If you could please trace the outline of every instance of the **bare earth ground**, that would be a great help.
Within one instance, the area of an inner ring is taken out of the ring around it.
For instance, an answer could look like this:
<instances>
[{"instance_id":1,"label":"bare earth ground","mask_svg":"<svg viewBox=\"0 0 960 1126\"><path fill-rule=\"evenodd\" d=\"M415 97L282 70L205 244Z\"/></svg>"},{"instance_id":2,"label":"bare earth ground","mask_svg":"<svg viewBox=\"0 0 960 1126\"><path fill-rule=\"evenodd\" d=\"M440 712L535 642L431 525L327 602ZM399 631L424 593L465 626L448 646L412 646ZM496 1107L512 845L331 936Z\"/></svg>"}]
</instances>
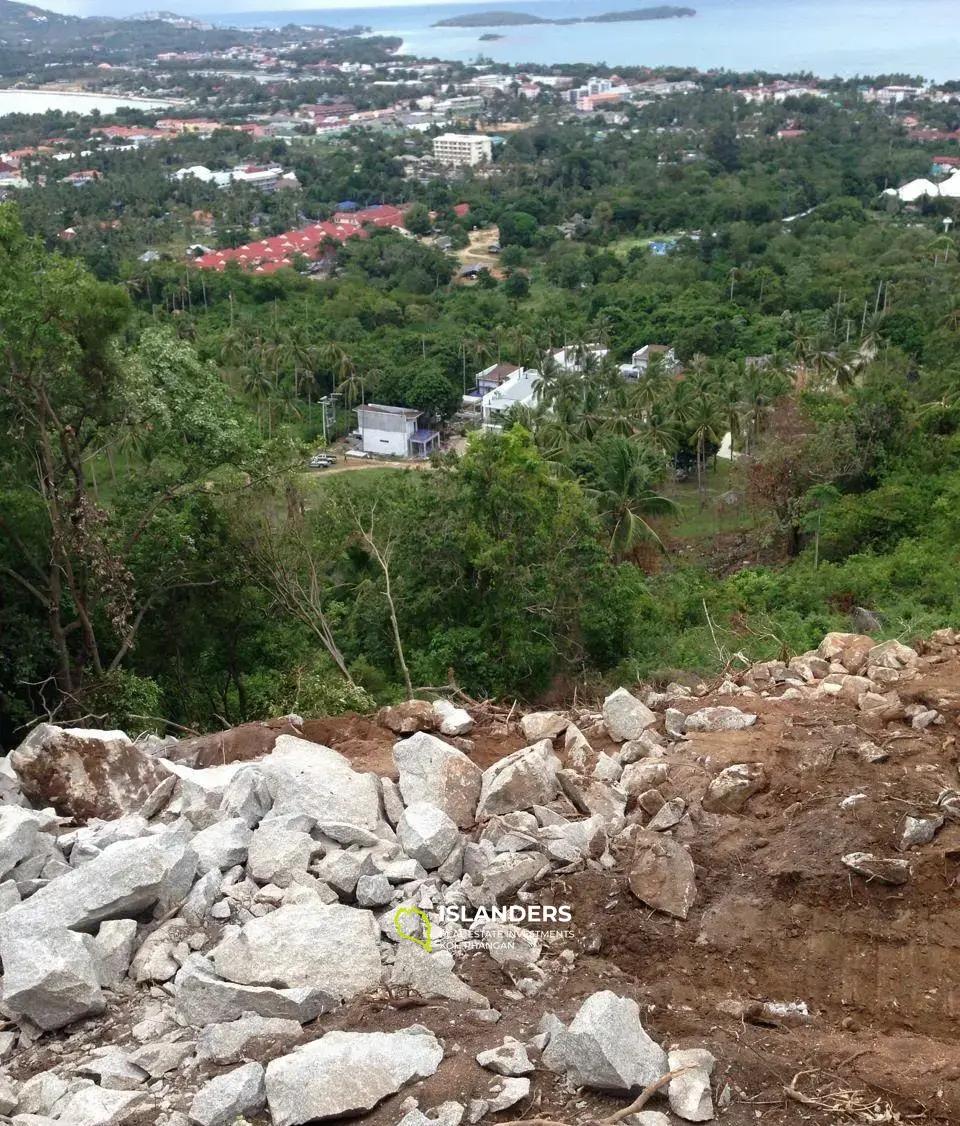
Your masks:
<instances>
[{"instance_id":1,"label":"bare earth ground","mask_svg":"<svg viewBox=\"0 0 960 1126\"><path fill-rule=\"evenodd\" d=\"M548 963L567 945L578 955L568 973L556 962L548 988L532 1001L512 1002L502 996L509 984L486 954L476 954L460 966L461 975L504 1014L496 1026L472 1025L450 1001L408 1011L355 1003L323 1027L399 1029L415 1019L448 1038L448 1058L435 1076L413 1091L425 1108L452 1097L462 1101L489 1080L472 1057L507 1034L527 1039L544 1011L570 1018L588 994L604 988L639 1000L646 1029L666 1044L709 1047L719 1060L713 1091L730 1082L735 1098L723 1118L728 1123L960 1122L960 825L948 823L932 844L910 853L915 878L899 889L866 883L841 866L839 856L855 850L895 856L894 839L905 815L929 811L944 785L958 785L956 734L960 694L960 658L952 654L900 690L904 699L939 702L947 724L918 733L899 723L882 728L842 701L743 700L761 719L746 731L697 735L670 753L670 796L702 794L707 760L713 772L734 762L763 762L772 785L739 816L704 815L687 842L696 863L699 900L685 923L654 913L630 896L622 867L610 873L582 872L543 887L542 901L573 906L571 939L552 949ZM334 746L362 768L392 775L392 735L369 720L356 717L307 725L307 736ZM600 1117L622 1103L593 1094L564 1092L559 1076L538 1070L529 1114L577 1122ZM775 1028L723 1014L716 1006L729 1000L806 1002L810 1020L780 1020ZM880 1102L876 1117L831 1112L787 1098L783 1090L800 1071L796 1086L807 1097L834 1091L845 1106ZM524 745L522 734L491 735L480 729L473 757L482 767ZM850 742L859 736L887 746L891 758L877 765L861 762ZM378 1126L390 1126L398 1120L399 1095L369 1117ZM847 812L840 800L857 792L868 798ZM695 704L740 702L719 696ZM500 1117L521 1117L521 1107Z\"/></svg>"},{"instance_id":2,"label":"bare earth ground","mask_svg":"<svg viewBox=\"0 0 960 1126\"><path fill-rule=\"evenodd\" d=\"M528 1040L545 1011L569 1020L587 996L604 988L637 999L645 1028L665 1046L708 1047L718 1060L712 1083L715 1097L729 1084L731 1103L719 1118L731 1126L842 1126L860 1123L960 1123L960 824L948 822L932 843L910 853L914 877L901 888L868 883L841 866L840 855L856 850L895 856L894 840L905 815L929 812L943 786L958 786L957 716L960 711L960 652L951 648L898 690L905 701L936 703L946 722L916 733L904 722L881 724L837 698L790 701L713 695L687 702L685 712L710 703L736 703L759 714L757 725L740 732L697 735L668 750L669 778L663 792L693 799L697 818L682 834L695 860L699 897L686 922L655 913L633 898L626 885L627 856L616 854L617 868L552 877L538 889L539 901L572 906L570 936L545 948L546 988L533 999L511 1000L511 982L484 952L459 962L458 973L503 1013L499 1024L480 1024L455 1002L412 999L408 1005L382 994L360 999L304 1028L305 1041L335 1029L392 1031L420 1022L444 1038L446 1055L436 1075L383 1102L364 1122L395 1126L410 1094L427 1110L450 1098L464 1103L488 1090L491 1077L473 1057L509 1035ZM349 716L304 724L304 736L340 750L357 768L395 777L392 734L369 718ZM578 1126L607 1115L626 1101L565 1087L561 1077L539 1068L532 1077L531 1098L498 1118L547 1117ZM735 762L762 762L771 784L738 815L704 814L698 805L709 775ZM479 724L472 756L482 768L525 744L519 728ZM133 996L90 1025L91 1046L128 1035ZM53 1033L16 1061L18 1079L55 1065L64 1046ZM761 1002L806 1002L810 1018L762 1019ZM866 738L889 750L887 762L866 764L856 754L856 741ZM867 796L851 810L840 809L842 799L857 793ZM608 744L590 731L594 752ZM743 1015L730 1015L730 1002L743 1003ZM793 1085L810 1104L784 1093ZM665 1100L655 1097L649 1108L666 1110Z\"/></svg>"}]
</instances>

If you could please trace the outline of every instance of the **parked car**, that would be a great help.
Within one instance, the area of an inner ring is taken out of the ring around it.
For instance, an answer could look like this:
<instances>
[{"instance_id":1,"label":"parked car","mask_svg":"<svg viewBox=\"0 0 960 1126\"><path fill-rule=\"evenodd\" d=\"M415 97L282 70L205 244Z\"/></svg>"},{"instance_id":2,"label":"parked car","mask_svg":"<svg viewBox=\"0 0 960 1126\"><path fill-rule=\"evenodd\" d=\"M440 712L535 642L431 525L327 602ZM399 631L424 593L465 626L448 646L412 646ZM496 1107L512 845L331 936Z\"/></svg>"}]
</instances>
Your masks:
<instances>
[{"instance_id":1,"label":"parked car","mask_svg":"<svg viewBox=\"0 0 960 1126\"><path fill-rule=\"evenodd\" d=\"M318 469L328 468L336 463L336 459L329 455L319 453L311 456L309 464L311 468Z\"/></svg>"}]
</instances>

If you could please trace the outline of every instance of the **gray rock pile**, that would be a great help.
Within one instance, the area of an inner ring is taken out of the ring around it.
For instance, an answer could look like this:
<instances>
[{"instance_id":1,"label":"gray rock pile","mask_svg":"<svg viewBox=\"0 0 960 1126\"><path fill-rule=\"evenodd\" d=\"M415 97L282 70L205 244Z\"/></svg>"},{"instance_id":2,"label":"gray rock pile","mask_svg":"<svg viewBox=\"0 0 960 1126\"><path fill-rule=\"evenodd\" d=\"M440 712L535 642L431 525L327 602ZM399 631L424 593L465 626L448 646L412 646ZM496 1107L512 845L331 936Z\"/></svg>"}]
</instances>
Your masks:
<instances>
[{"instance_id":1,"label":"gray rock pile","mask_svg":"<svg viewBox=\"0 0 960 1126\"><path fill-rule=\"evenodd\" d=\"M944 723L944 705L909 696L909 683L960 636L941 630L925 652L855 634L829 634L815 652L750 667L715 690L724 704L709 703L706 689L673 684L641 695L619 688L594 712L535 712L517 721L526 745L482 769L468 754L473 717L451 703L415 701L382 711L380 722L398 736L393 749L396 781L356 770L341 753L303 738L297 717L253 728L237 761L206 759L203 741L135 740L120 732L37 727L0 768L8 801L0 805L0 1001L9 1031L0 1032L0 1119L21 1126L98 1126L149 1119L163 1126L225 1126L256 1115L281 1126L359 1115L433 1075L451 1052L457 1021L445 1020L443 1038L411 1019L404 1028L346 1031L332 1025L340 1009L407 999L460 1008L473 1022L497 1022L496 1001L465 981L467 951L482 949L509 999L535 1006L554 974L568 972L576 955L565 949L558 958L526 914L506 910L554 902L542 890L583 869L616 879L634 901L682 928L698 904L696 836L704 820L731 825L763 808L774 780L749 751L776 701L833 698L853 715L851 750L867 773L885 756L882 728L895 723L921 737ZM587 997L563 1020L549 1013L528 1041L501 1033L476 1055L478 1078L473 1097L434 1108L404 1104L406 1126L473 1124L527 1100L538 1069L556 1072L570 1087L629 1096L672 1070L679 1072L659 1096L674 1116L690 1123L713 1119L713 1056L704 1049L666 1050L645 1030L636 1000L606 990ZM898 885L912 878L912 856L960 816L960 791L943 787L927 806L906 811L887 857L865 848L837 858L837 868L870 882ZM18 1064L48 1032L61 1037L57 1065L27 1074ZM547 928L565 925L555 910L533 919ZM111 1022L109 1043L96 1039L100 1021Z\"/></svg>"}]
</instances>

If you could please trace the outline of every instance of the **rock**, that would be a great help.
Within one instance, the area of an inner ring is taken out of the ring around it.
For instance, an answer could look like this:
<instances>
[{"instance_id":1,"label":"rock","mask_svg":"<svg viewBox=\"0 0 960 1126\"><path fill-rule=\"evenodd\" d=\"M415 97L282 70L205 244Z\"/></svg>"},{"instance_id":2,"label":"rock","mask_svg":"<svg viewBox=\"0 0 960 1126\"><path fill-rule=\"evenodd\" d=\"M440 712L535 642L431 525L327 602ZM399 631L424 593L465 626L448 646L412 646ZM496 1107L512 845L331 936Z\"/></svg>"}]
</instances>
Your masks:
<instances>
[{"instance_id":1,"label":"rock","mask_svg":"<svg viewBox=\"0 0 960 1126\"><path fill-rule=\"evenodd\" d=\"M191 844L198 857L198 870L202 875L212 870L224 871L236 865L245 863L253 832L244 818L236 817L225 819L196 834L192 839Z\"/></svg>"},{"instance_id":2,"label":"rock","mask_svg":"<svg viewBox=\"0 0 960 1126\"><path fill-rule=\"evenodd\" d=\"M258 767L252 766L237 771L225 788L218 811L226 818L240 817L249 828L254 829L270 811L272 804L272 797L266 780Z\"/></svg>"},{"instance_id":3,"label":"rock","mask_svg":"<svg viewBox=\"0 0 960 1126\"><path fill-rule=\"evenodd\" d=\"M940 713L935 709L925 709L912 715L911 720L911 727L915 730L924 730L939 719Z\"/></svg>"},{"instance_id":4,"label":"rock","mask_svg":"<svg viewBox=\"0 0 960 1126\"><path fill-rule=\"evenodd\" d=\"M390 825L395 828L404 812L404 803L397 783L388 778L381 777L379 781L381 790L381 799L386 818Z\"/></svg>"},{"instance_id":5,"label":"rock","mask_svg":"<svg viewBox=\"0 0 960 1126\"><path fill-rule=\"evenodd\" d=\"M170 802L177 783L177 776L171 773L158 784L152 791L140 808L139 815L148 821L164 810Z\"/></svg>"},{"instance_id":6,"label":"rock","mask_svg":"<svg viewBox=\"0 0 960 1126\"><path fill-rule=\"evenodd\" d=\"M387 877L381 874L359 877L356 887L356 900L358 905L365 908L383 906L391 902L394 892L393 886Z\"/></svg>"},{"instance_id":7,"label":"rock","mask_svg":"<svg viewBox=\"0 0 960 1126\"><path fill-rule=\"evenodd\" d=\"M23 860L32 855L37 848L37 841L44 819L34 811L12 805L0 806L0 879L4 878Z\"/></svg>"},{"instance_id":8,"label":"rock","mask_svg":"<svg viewBox=\"0 0 960 1126\"><path fill-rule=\"evenodd\" d=\"M130 975L137 983L152 982L166 982L173 978L180 968L180 962L173 956L175 948L187 938L192 929L191 925L184 920L176 919L167 921L147 936L137 951L130 969Z\"/></svg>"},{"instance_id":9,"label":"rock","mask_svg":"<svg viewBox=\"0 0 960 1126\"><path fill-rule=\"evenodd\" d=\"M944 817L939 815L933 815L925 817L916 817L908 815L904 819L897 844L898 851L905 851L930 843L944 824Z\"/></svg>"},{"instance_id":10,"label":"rock","mask_svg":"<svg viewBox=\"0 0 960 1126\"><path fill-rule=\"evenodd\" d=\"M873 611L857 605L851 612L851 627L857 634L868 634L881 631L883 627L882 621Z\"/></svg>"},{"instance_id":11,"label":"rock","mask_svg":"<svg viewBox=\"0 0 960 1126\"><path fill-rule=\"evenodd\" d=\"M481 789L476 815L477 820L528 809L535 805L544 805L553 800L558 791L557 773L560 763L553 753L551 741L544 739L504 757L483 772Z\"/></svg>"},{"instance_id":12,"label":"rock","mask_svg":"<svg viewBox=\"0 0 960 1126\"><path fill-rule=\"evenodd\" d=\"M697 732L720 732L741 730L756 723L757 718L756 714L746 713L735 707L722 706L703 708L687 716L685 726L686 733Z\"/></svg>"},{"instance_id":13,"label":"rock","mask_svg":"<svg viewBox=\"0 0 960 1126\"><path fill-rule=\"evenodd\" d=\"M436 1071L443 1057L443 1050L433 1033L418 1025L393 1033L364 1033L333 1031L288 1055L270 1062L266 1070L266 1091L273 1126L294 1126L315 1121L362 1114L410 1082L428 1077Z\"/></svg>"},{"instance_id":14,"label":"rock","mask_svg":"<svg viewBox=\"0 0 960 1126\"><path fill-rule=\"evenodd\" d=\"M527 714L521 718L520 723L524 738L531 744L546 740L552 740L564 732L569 724L568 718L562 714L548 711Z\"/></svg>"},{"instance_id":15,"label":"rock","mask_svg":"<svg viewBox=\"0 0 960 1126\"><path fill-rule=\"evenodd\" d=\"M486 924L482 932L485 946L491 958L499 964L522 963L535 963L540 957L542 949L538 933L509 923L494 923Z\"/></svg>"},{"instance_id":16,"label":"rock","mask_svg":"<svg viewBox=\"0 0 960 1126\"><path fill-rule=\"evenodd\" d=\"M125 978L130 967L137 936L137 923L133 920L109 920L102 923L94 940L96 950L95 961L101 986L114 988Z\"/></svg>"},{"instance_id":17,"label":"rock","mask_svg":"<svg viewBox=\"0 0 960 1126\"><path fill-rule=\"evenodd\" d=\"M255 1062L246 1064L209 1081L196 1093L189 1110L190 1121L198 1126L232 1126L238 1117L259 1113L266 1106L265 1075L263 1065Z\"/></svg>"},{"instance_id":18,"label":"rock","mask_svg":"<svg viewBox=\"0 0 960 1126\"><path fill-rule=\"evenodd\" d=\"M200 1034L196 1047L198 1059L221 1065L235 1064L247 1060L260 1060L270 1054L286 1054L299 1042L302 1031L298 1021L288 1019L263 1017L253 1013L249 1013L234 1021L208 1025Z\"/></svg>"},{"instance_id":19,"label":"rock","mask_svg":"<svg viewBox=\"0 0 960 1126\"><path fill-rule=\"evenodd\" d=\"M145 838L119 842L108 847L97 857L79 869L70 871L43 887L27 900L0 916L0 956L5 960L5 944L11 932L51 929L58 926L89 931L107 919L132 917L157 903L163 910L183 900L189 892L196 868L196 855L183 835L175 830Z\"/></svg>"},{"instance_id":20,"label":"rock","mask_svg":"<svg viewBox=\"0 0 960 1126\"><path fill-rule=\"evenodd\" d=\"M860 674L867 666L870 652L875 644L872 637L859 635L854 637L844 648L838 659L843 668L850 674Z\"/></svg>"},{"instance_id":21,"label":"rock","mask_svg":"<svg viewBox=\"0 0 960 1126\"><path fill-rule=\"evenodd\" d=\"M467 1120L471 1125L479 1122L481 1118L502 1112L528 1097L530 1090L530 1080L526 1078L511 1078L505 1077L493 1081L482 1099L472 1099L468 1109Z\"/></svg>"},{"instance_id":22,"label":"rock","mask_svg":"<svg viewBox=\"0 0 960 1126\"><path fill-rule=\"evenodd\" d=\"M861 635L855 633L829 632L822 640L817 650L817 655L826 660L831 661L840 659L848 645L858 639ZM869 638L872 646L874 644L873 639Z\"/></svg>"},{"instance_id":23,"label":"rock","mask_svg":"<svg viewBox=\"0 0 960 1126\"><path fill-rule=\"evenodd\" d=\"M609 990L591 995L584 1003L567 1029L553 1034L542 1056L543 1065L551 1070L565 1073L569 1085L623 1093L638 1092L667 1071L667 1054L647 1034L641 1025L638 1004L631 999L619 997Z\"/></svg>"},{"instance_id":24,"label":"rock","mask_svg":"<svg viewBox=\"0 0 960 1126\"><path fill-rule=\"evenodd\" d=\"M623 768L622 764L615 759L605 753L601 752L598 757L593 772L593 777L601 781L610 782L617 782L622 774Z\"/></svg>"},{"instance_id":25,"label":"rock","mask_svg":"<svg viewBox=\"0 0 960 1126\"><path fill-rule=\"evenodd\" d=\"M875 665L891 669L898 669L911 668L917 665L919 661L919 657L915 650L895 640L888 640L873 647L869 652L867 661L868 665Z\"/></svg>"},{"instance_id":26,"label":"rock","mask_svg":"<svg viewBox=\"0 0 960 1126\"><path fill-rule=\"evenodd\" d=\"M640 900L652 908L685 920L696 898L695 867L689 852L685 847L672 839L653 832L642 831L636 834L634 855L628 875L628 882L631 892Z\"/></svg>"},{"instance_id":27,"label":"rock","mask_svg":"<svg viewBox=\"0 0 960 1126\"><path fill-rule=\"evenodd\" d=\"M239 725L224 731L180 740L165 753L166 758L192 767L205 768L263 758L273 750L277 740L282 735L299 736L302 732L299 717L287 716L272 720L251 722Z\"/></svg>"},{"instance_id":28,"label":"rock","mask_svg":"<svg viewBox=\"0 0 960 1126\"><path fill-rule=\"evenodd\" d=\"M871 853L855 852L841 856L841 862L857 874L865 877L868 883L874 881L887 885L896 886L907 883L912 875L912 866L908 860L896 858L880 858Z\"/></svg>"},{"instance_id":29,"label":"rock","mask_svg":"<svg viewBox=\"0 0 960 1126\"><path fill-rule=\"evenodd\" d=\"M50 1115L61 1101L68 1095L69 1089L66 1083L52 1071L37 1073L21 1085L19 1092L18 1110L23 1114Z\"/></svg>"},{"instance_id":30,"label":"rock","mask_svg":"<svg viewBox=\"0 0 960 1126\"><path fill-rule=\"evenodd\" d=\"M76 1074L95 1078L101 1087L113 1090L131 1091L140 1089L148 1076L144 1070L130 1063L123 1052L117 1048L108 1048L100 1051L92 1057L78 1064L75 1069Z\"/></svg>"},{"instance_id":31,"label":"rock","mask_svg":"<svg viewBox=\"0 0 960 1126\"><path fill-rule=\"evenodd\" d=\"M715 1062L713 1055L705 1049L672 1050L668 1055L668 1067L670 1071L680 1070L681 1074L671 1079L668 1088L668 1098L672 1112L686 1121L699 1122L713 1120L714 1114L710 1078Z\"/></svg>"},{"instance_id":32,"label":"rock","mask_svg":"<svg viewBox=\"0 0 960 1126\"><path fill-rule=\"evenodd\" d=\"M341 844L370 844L381 821L379 786L375 775L357 773L346 758L330 748L287 735L280 735L270 755L258 764L273 798L272 816L304 814L312 818L317 828Z\"/></svg>"},{"instance_id":33,"label":"rock","mask_svg":"<svg viewBox=\"0 0 960 1126\"><path fill-rule=\"evenodd\" d=\"M284 822L267 820L261 823L251 837L248 849L247 865L251 878L261 884L272 883L279 887L288 887L297 873L305 873L313 855L317 850L317 844L307 832L286 828Z\"/></svg>"},{"instance_id":34,"label":"rock","mask_svg":"<svg viewBox=\"0 0 960 1126\"><path fill-rule=\"evenodd\" d=\"M517 1077L532 1073L535 1069L527 1054L525 1047L517 1039L507 1036L501 1045L478 1053L476 1059L479 1065L502 1076Z\"/></svg>"},{"instance_id":35,"label":"rock","mask_svg":"<svg viewBox=\"0 0 960 1126\"><path fill-rule=\"evenodd\" d=\"M482 773L479 767L460 751L432 735L418 733L394 745L394 758L399 774L399 787L405 803L427 802L440 807L461 829L473 826L481 787Z\"/></svg>"},{"instance_id":36,"label":"rock","mask_svg":"<svg viewBox=\"0 0 960 1126\"><path fill-rule=\"evenodd\" d=\"M647 790L661 785L667 781L669 769L667 763L660 761L649 761L644 760L626 765L620 780L620 786L628 796L635 796Z\"/></svg>"},{"instance_id":37,"label":"rock","mask_svg":"<svg viewBox=\"0 0 960 1126\"><path fill-rule=\"evenodd\" d=\"M628 795L622 787L592 780L588 781L574 771L561 770L557 772L557 778L564 793L579 813L601 818L604 822L615 827L614 832L619 827L627 802Z\"/></svg>"},{"instance_id":38,"label":"rock","mask_svg":"<svg viewBox=\"0 0 960 1126\"><path fill-rule=\"evenodd\" d=\"M437 1107L431 1109L429 1116L418 1109L412 1110L401 1119L397 1126L459 1126L465 1113L465 1108L460 1102L448 1101ZM415 1097L411 1096L408 1101L416 1102Z\"/></svg>"},{"instance_id":39,"label":"rock","mask_svg":"<svg viewBox=\"0 0 960 1126\"><path fill-rule=\"evenodd\" d=\"M174 761L167 761L167 766L179 779L179 792L177 803L180 814L196 829L204 829L223 819L221 808L223 800L229 787L237 775L248 768L241 763L227 763L200 769L196 769Z\"/></svg>"},{"instance_id":40,"label":"rock","mask_svg":"<svg viewBox=\"0 0 960 1126\"><path fill-rule=\"evenodd\" d=\"M406 986L421 997L441 997L483 1008L489 1007L488 999L468 986L454 972L454 959L452 954L447 950L430 952L414 942L401 941L398 946L390 981L391 986Z\"/></svg>"},{"instance_id":41,"label":"rock","mask_svg":"<svg viewBox=\"0 0 960 1126\"><path fill-rule=\"evenodd\" d=\"M162 763L135 745L123 732L86 729L67 729L46 723L37 725L9 757L26 797L53 806L59 814L85 820L96 817L115 819L128 812L136 812L169 773Z\"/></svg>"},{"instance_id":42,"label":"rock","mask_svg":"<svg viewBox=\"0 0 960 1126\"><path fill-rule=\"evenodd\" d=\"M377 714L377 722L397 735L408 735L423 731L433 732L439 729L441 717L430 701L414 699L402 702L394 706L382 708Z\"/></svg>"},{"instance_id":43,"label":"rock","mask_svg":"<svg viewBox=\"0 0 960 1126\"><path fill-rule=\"evenodd\" d=\"M38 930L22 927L5 930L2 949L3 971L3 1003L12 1012L26 1016L44 1031L61 1028L84 1017L102 1013L107 1005L99 984L103 975L94 954L93 940L62 928Z\"/></svg>"},{"instance_id":44,"label":"rock","mask_svg":"<svg viewBox=\"0 0 960 1126\"><path fill-rule=\"evenodd\" d=\"M547 859L541 852L501 853L483 872L468 883L465 876L462 886L469 902L475 907L491 907L504 902L517 893L524 884L551 868Z\"/></svg>"},{"instance_id":45,"label":"rock","mask_svg":"<svg viewBox=\"0 0 960 1126\"><path fill-rule=\"evenodd\" d=\"M457 825L442 809L427 802L412 802L405 810L397 827L397 835L401 846L406 855L416 860L427 870L438 868L448 856L460 839Z\"/></svg>"},{"instance_id":46,"label":"rock","mask_svg":"<svg viewBox=\"0 0 960 1126\"><path fill-rule=\"evenodd\" d=\"M678 797L665 802L660 806L646 827L648 831L662 832L672 828L680 822L686 810L686 804L683 798Z\"/></svg>"},{"instance_id":47,"label":"rock","mask_svg":"<svg viewBox=\"0 0 960 1126\"><path fill-rule=\"evenodd\" d=\"M439 729L440 733L449 737L459 737L468 734L474 726L474 720L466 710L456 706L444 699L438 699L433 702L432 709L435 715L439 720Z\"/></svg>"},{"instance_id":48,"label":"rock","mask_svg":"<svg viewBox=\"0 0 960 1126\"><path fill-rule=\"evenodd\" d=\"M180 1067L184 1061L193 1055L196 1046L194 1041L158 1042L144 1045L128 1054L129 1062L147 1073L151 1079L157 1079Z\"/></svg>"},{"instance_id":49,"label":"rock","mask_svg":"<svg viewBox=\"0 0 960 1126\"><path fill-rule=\"evenodd\" d=\"M732 765L721 771L710 783L702 801L703 809L708 812L733 814L742 812L750 797L766 788L767 780L764 768L761 763L742 763Z\"/></svg>"},{"instance_id":50,"label":"rock","mask_svg":"<svg viewBox=\"0 0 960 1126\"><path fill-rule=\"evenodd\" d=\"M667 708L664 714L664 724L667 735L676 740L684 739L686 735L686 714L678 708Z\"/></svg>"},{"instance_id":51,"label":"rock","mask_svg":"<svg viewBox=\"0 0 960 1126\"><path fill-rule=\"evenodd\" d=\"M195 955L184 963L175 980L175 1004L178 1017L189 1027L202 1028L208 1024L231 1021L251 1012L266 1017L275 1017L294 1020L302 1024L338 1007L339 1001L336 996L317 986L288 989L277 989L272 987L240 985L218 979L206 957Z\"/></svg>"},{"instance_id":52,"label":"rock","mask_svg":"<svg viewBox=\"0 0 960 1126\"><path fill-rule=\"evenodd\" d=\"M223 879L219 871L211 871L202 877L195 883L181 909L180 914L187 921L193 925L200 926L206 922L208 915L212 910L221 893L223 883Z\"/></svg>"},{"instance_id":53,"label":"rock","mask_svg":"<svg viewBox=\"0 0 960 1126\"><path fill-rule=\"evenodd\" d=\"M642 1111L627 1116L622 1120L625 1126L672 1126L671 1120L667 1114L657 1111L642 1110Z\"/></svg>"},{"instance_id":54,"label":"rock","mask_svg":"<svg viewBox=\"0 0 960 1126\"><path fill-rule=\"evenodd\" d=\"M8 1075L0 1075L0 1115L10 1115L16 1110L19 1103L19 1096L15 1082Z\"/></svg>"},{"instance_id":55,"label":"rock","mask_svg":"<svg viewBox=\"0 0 960 1126\"><path fill-rule=\"evenodd\" d=\"M105 1089L94 1085L82 1088L67 1099L62 1105L57 1107L58 1121L65 1126L119 1126L147 1106L144 1095L140 1093Z\"/></svg>"},{"instance_id":56,"label":"rock","mask_svg":"<svg viewBox=\"0 0 960 1126\"><path fill-rule=\"evenodd\" d=\"M656 721L656 714L622 686L606 697L603 706L603 719L611 739L621 743L631 740L637 740L647 728L653 726Z\"/></svg>"},{"instance_id":57,"label":"rock","mask_svg":"<svg viewBox=\"0 0 960 1126\"><path fill-rule=\"evenodd\" d=\"M266 916L251 919L240 931L226 937L211 953L218 975L236 984L272 986L279 989L318 988L342 1000L376 989L380 983L381 967L377 925L369 912L337 904L319 906L283 906Z\"/></svg>"},{"instance_id":58,"label":"rock","mask_svg":"<svg viewBox=\"0 0 960 1126\"><path fill-rule=\"evenodd\" d=\"M564 739L564 751L567 763L574 768L582 772L587 766L588 759L592 752L591 745L580 729L572 723L567 726Z\"/></svg>"}]
</instances>

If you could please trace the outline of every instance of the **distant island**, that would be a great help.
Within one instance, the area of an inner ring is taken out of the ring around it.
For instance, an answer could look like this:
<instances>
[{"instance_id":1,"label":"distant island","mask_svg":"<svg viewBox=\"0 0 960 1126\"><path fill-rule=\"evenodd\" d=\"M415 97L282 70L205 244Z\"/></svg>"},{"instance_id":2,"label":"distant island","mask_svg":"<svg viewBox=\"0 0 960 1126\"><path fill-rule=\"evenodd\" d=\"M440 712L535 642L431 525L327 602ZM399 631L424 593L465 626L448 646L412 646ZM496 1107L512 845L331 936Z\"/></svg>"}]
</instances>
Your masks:
<instances>
[{"instance_id":1,"label":"distant island","mask_svg":"<svg viewBox=\"0 0 960 1126\"><path fill-rule=\"evenodd\" d=\"M604 23L668 19L696 16L696 9L664 5L609 13L593 16L550 19L527 13L495 10L464 14L437 21L431 26L466 28L535 25L566 25L582 23Z\"/></svg>"},{"instance_id":2,"label":"distant island","mask_svg":"<svg viewBox=\"0 0 960 1126\"><path fill-rule=\"evenodd\" d=\"M496 33L489 33L489 32L479 36L478 41L483 42L501 40L505 38L504 36Z\"/></svg>"}]
</instances>

